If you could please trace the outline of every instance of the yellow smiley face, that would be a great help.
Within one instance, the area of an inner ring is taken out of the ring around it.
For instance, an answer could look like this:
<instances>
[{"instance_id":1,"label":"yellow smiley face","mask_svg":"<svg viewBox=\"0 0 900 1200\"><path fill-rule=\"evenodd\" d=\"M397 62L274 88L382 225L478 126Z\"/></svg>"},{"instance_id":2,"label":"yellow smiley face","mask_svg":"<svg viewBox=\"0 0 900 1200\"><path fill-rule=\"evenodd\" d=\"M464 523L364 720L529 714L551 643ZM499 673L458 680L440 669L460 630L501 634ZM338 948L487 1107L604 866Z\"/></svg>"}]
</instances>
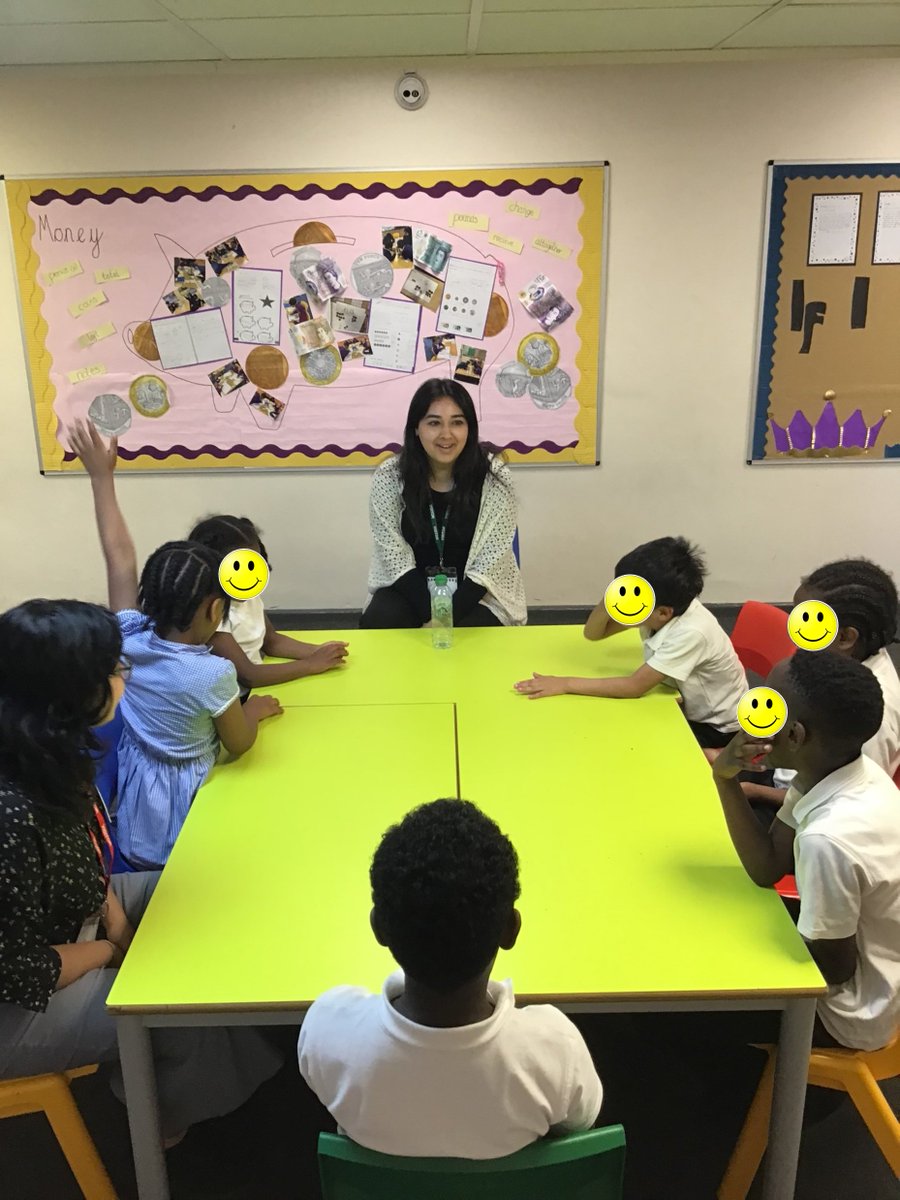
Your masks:
<instances>
[{"instance_id":1,"label":"yellow smiley face","mask_svg":"<svg viewBox=\"0 0 900 1200\"><path fill-rule=\"evenodd\" d=\"M737 719L740 726L748 735L759 738L768 738L778 733L785 725L788 715L787 705L779 692L764 686L749 689L741 698L737 707Z\"/></svg>"},{"instance_id":2,"label":"yellow smiley face","mask_svg":"<svg viewBox=\"0 0 900 1200\"><path fill-rule=\"evenodd\" d=\"M809 600L796 605L791 612L788 619L788 632L791 639L798 648L813 651L821 650L830 646L837 636L839 625L837 615L829 605L821 601Z\"/></svg>"},{"instance_id":3,"label":"yellow smiley face","mask_svg":"<svg viewBox=\"0 0 900 1200\"><path fill-rule=\"evenodd\" d=\"M652 587L644 578L634 575L623 575L614 579L605 592L604 602L607 613L617 623L629 626L637 626L647 619L655 608L655 595Z\"/></svg>"},{"instance_id":4,"label":"yellow smiley face","mask_svg":"<svg viewBox=\"0 0 900 1200\"><path fill-rule=\"evenodd\" d=\"M238 549L225 556L220 563L218 575L220 584L225 592L234 599L245 600L259 596L265 589L269 580L269 571L267 563L259 551L247 549Z\"/></svg>"}]
</instances>

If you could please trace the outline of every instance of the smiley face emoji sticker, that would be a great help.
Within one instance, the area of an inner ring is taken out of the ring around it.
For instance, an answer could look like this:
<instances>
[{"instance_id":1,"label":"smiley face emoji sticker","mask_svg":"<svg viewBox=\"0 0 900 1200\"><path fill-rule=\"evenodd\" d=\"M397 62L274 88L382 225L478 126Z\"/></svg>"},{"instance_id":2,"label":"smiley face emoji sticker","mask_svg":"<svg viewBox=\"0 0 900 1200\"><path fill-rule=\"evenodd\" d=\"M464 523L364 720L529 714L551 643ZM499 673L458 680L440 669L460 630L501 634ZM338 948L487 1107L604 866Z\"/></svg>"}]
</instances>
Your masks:
<instances>
[{"instance_id":1,"label":"smiley face emoji sticker","mask_svg":"<svg viewBox=\"0 0 900 1200\"><path fill-rule=\"evenodd\" d=\"M778 733L785 725L788 715L787 705L779 692L764 686L749 689L741 698L737 707L737 719L740 726L748 735L758 738L769 738Z\"/></svg>"},{"instance_id":2,"label":"smiley face emoji sticker","mask_svg":"<svg viewBox=\"0 0 900 1200\"><path fill-rule=\"evenodd\" d=\"M605 592L604 601L606 610L611 619L622 625L631 626L638 626L647 619L655 608L655 595L652 587L644 578L634 575L623 575L614 579Z\"/></svg>"},{"instance_id":3,"label":"smiley face emoji sticker","mask_svg":"<svg viewBox=\"0 0 900 1200\"><path fill-rule=\"evenodd\" d=\"M788 619L788 632L791 639L798 648L813 651L821 650L830 646L837 636L839 624L835 611L826 603L813 600L808 600L796 605L791 612Z\"/></svg>"},{"instance_id":4,"label":"smiley face emoji sticker","mask_svg":"<svg viewBox=\"0 0 900 1200\"><path fill-rule=\"evenodd\" d=\"M245 600L257 597L265 590L269 580L269 571L267 563L258 550L238 549L225 556L220 563L218 574L220 584L225 592L232 598L238 600Z\"/></svg>"}]
</instances>

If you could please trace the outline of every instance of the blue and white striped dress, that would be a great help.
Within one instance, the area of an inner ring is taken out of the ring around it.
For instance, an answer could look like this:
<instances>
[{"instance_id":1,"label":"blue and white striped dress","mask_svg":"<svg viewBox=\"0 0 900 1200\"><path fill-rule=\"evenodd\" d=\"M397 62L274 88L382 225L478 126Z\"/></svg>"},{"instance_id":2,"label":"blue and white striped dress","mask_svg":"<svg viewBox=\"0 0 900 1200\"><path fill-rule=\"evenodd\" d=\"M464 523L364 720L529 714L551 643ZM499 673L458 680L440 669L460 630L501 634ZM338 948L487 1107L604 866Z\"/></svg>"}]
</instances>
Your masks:
<instances>
[{"instance_id":1,"label":"blue and white striped dress","mask_svg":"<svg viewBox=\"0 0 900 1200\"><path fill-rule=\"evenodd\" d=\"M118 750L118 803L115 815L117 841L121 852L130 865L148 871L165 864L196 793L216 761L220 744L213 720L224 713L240 695L233 663L213 655L208 645L187 645L159 638L146 616L134 609L116 613L123 638L123 654L134 666L120 706L124 726Z\"/></svg>"}]
</instances>

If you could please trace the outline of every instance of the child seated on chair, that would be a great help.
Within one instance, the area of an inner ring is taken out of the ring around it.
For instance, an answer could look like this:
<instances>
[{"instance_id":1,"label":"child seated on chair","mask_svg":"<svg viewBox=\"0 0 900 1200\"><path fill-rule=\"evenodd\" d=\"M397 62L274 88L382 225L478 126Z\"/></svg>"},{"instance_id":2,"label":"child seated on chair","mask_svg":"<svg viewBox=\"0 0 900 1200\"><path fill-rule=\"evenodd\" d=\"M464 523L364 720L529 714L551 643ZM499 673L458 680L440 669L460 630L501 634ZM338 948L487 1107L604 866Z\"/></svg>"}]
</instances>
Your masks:
<instances>
[{"instance_id":1,"label":"child seated on chair","mask_svg":"<svg viewBox=\"0 0 900 1200\"><path fill-rule=\"evenodd\" d=\"M538 675L516 684L516 690L533 698L566 693L611 698L639 698L662 682L680 689L685 717L702 747L723 747L737 729L736 705L748 686L745 673L729 639L712 613L699 602L707 569L699 550L681 537L663 537L637 547L617 562L614 576L635 575L647 580L655 594L655 608L639 627L645 662L628 677L570 678ZM584 636L591 641L602 640L630 628L611 619L602 599L585 623Z\"/></svg>"},{"instance_id":2,"label":"child seated on chair","mask_svg":"<svg viewBox=\"0 0 900 1200\"><path fill-rule=\"evenodd\" d=\"M489 981L498 949L512 950L520 931L518 863L514 848L495 823L469 802L442 798L414 810L384 834L371 863L372 929L379 943L389 948L402 969L389 977L379 995L350 985L334 988L315 1001L302 1024L298 1047L300 1072L349 1138L377 1152L413 1157L499 1158L513 1153L549 1133L585 1130L595 1124L603 1090L582 1036L565 1015L547 1004L516 1009L511 983Z\"/></svg>"},{"instance_id":3,"label":"child seated on chair","mask_svg":"<svg viewBox=\"0 0 900 1200\"><path fill-rule=\"evenodd\" d=\"M862 747L878 731L883 715L882 691L875 674L853 658L830 653L800 651L773 669L766 682L785 699L789 716L783 729L765 742L740 731L716 759L713 770L730 835L746 871L757 885L768 888L794 867L801 906L797 927L830 988L826 997L819 999L814 1044L836 1044L870 1051L885 1045L895 1033L900 1013L900 794L884 771L862 753ZM736 777L744 770L761 772L770 766L794 770L792 785L768 832L758 823Z\"/></svg>"}]
</instances>

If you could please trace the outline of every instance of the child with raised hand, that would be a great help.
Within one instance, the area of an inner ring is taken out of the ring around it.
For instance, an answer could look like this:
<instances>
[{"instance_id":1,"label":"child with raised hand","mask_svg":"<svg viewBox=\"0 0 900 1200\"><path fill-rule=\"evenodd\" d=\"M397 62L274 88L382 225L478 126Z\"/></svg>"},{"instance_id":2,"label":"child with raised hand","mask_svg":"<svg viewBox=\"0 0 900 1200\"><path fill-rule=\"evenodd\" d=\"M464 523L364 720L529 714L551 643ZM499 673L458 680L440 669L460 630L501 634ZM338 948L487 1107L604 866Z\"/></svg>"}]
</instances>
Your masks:
<instances>
[{"instance_id":1,"label":"child with raised hand","mask_svg":"<svg viewBox=\"0 0 900 1200\"><path fill-rule=\"evenodd\" d=\"M516 690L532 699L564 693L611 698L639 698L663 682L680 690L685 717L701 746L724 746L738 728L736 705L747 688L746 676L730 641L713 614L699 602L707 570L700 552L681 537L664 537L639 546L618 561L614 575L636 575L648 581L655 594L655 608L639 628L645 662L629 676L602 678L561 677L538 675L516 684ZM590 641L602 640L631 628L611 620L602 599L587 619L583 634Z\"/></svg>"},{"instance_id":2,"label":"child with raised hand","mask_svg":"<svg viewBox=\"0 0 900 1200\"><path fill-rule=\"evenodd\" d=\"M770 887L794 866L801 906L797 926L828 985L827 996L819 1000L814 1042L874 1051L892 1039L900 1014L900 795L888 776L863 753L863 746L875 735L883 720L883 698L875 675L852 657L824 652L800 651L774 668L766 681L786 702L789 718L779 733L767 740L753 739L740 731L715 760L713 772L731 839L750 878L761 887ZM784 803L767 831L760 825L736 778L744 771L762 772L768 767L790 768L795 774Z\"/></svg>"},{"instance_id":3,"label":"child with raised hand","mask_svg":"<svg viewBox=\"0 0 900 1200\"><path fill-rule=\"evenodd\" d=\"M336 987L315 1000L301 1026L298 1053L301 1073L349 1137L372 1150L395 1155L490 1159L506 1156L551 1133L589 1129L598 1118L602 1087L581 1034L563 1013L546 1004L516 1008L510 982L489 981L498 949L512 949L520 932L518 862L514 848L492 820L465 800L441 799L417 808L385 833L374 855L370 873L373 903L370 921L377 941L389 948L402 969L389 977L379 995L351 986Z\"/></svg>"},{"instance_id":4,"label":"child with raised hand","mask_svg":"<svg viewBox=\"0 0 900 1200\"><path fill-rule=\"evenodd\" d=\"M276 631L265 611L262 596L245 600L232 600L229 610L222 620L210 643L213 653L234 663L244 696L251 688L269 686L328 671L342 665L347 657L348 642L333 641L318 645L303 642ZM258 529L249 518L220 514L203 519L189 533L189 540L202 544L214 552L220 562L229 553L244 548L252 550L265 560L271 573L271 563ZM275 663L264 663L263 655L292 661Z\"/></svg>"},{"instance_id":5,"label":"child with raised hand","mask_svg":"<svg viewBox=\"0 0 900 1200\"><path fill-rule=\"evenodd\" d=\"M835 612L839 625L837 637L825 652L841 654L861 663L871 671L880 684L884 701L883 719L877 732L863 745L863 753L892 777L900 766L900 678L886 647L897 639L898 595L893 579L880 567L866 559L844 559L823 565L802 580L793 598L795 605L811 600L828 603ZM755 803L773 809L783 803L793 776L789 770L778 768L773 772L771 785L750 781L742 783L744 794Z\"/></svg>"},{"instance_id":6,"label":"child with raised hand","mask_svg":"<svg viewBox=\"0 0 900 1200\"><path fill-rule=\"evenodd\" d=\"M109 607L116 615L123 637L123 654L133 669L121 709L124 725L119 747L119 775L116 833L121 856L130 867L148 870L161 867L166 861L196 793L214 765L221 745L233 755L241 755L255 743L258 722L283 711L274 696L258 696L241 705L234 665L213 655L208 643L228 610L229 599L219 584L216 555L206 547L189 541L165 543L148 558L138 583L135 548L115 495L116 438L107 446L92 424L77 423L69 433L70 443L91 478L98 531L107 568Z\"/></svg>"}]
</instances>

